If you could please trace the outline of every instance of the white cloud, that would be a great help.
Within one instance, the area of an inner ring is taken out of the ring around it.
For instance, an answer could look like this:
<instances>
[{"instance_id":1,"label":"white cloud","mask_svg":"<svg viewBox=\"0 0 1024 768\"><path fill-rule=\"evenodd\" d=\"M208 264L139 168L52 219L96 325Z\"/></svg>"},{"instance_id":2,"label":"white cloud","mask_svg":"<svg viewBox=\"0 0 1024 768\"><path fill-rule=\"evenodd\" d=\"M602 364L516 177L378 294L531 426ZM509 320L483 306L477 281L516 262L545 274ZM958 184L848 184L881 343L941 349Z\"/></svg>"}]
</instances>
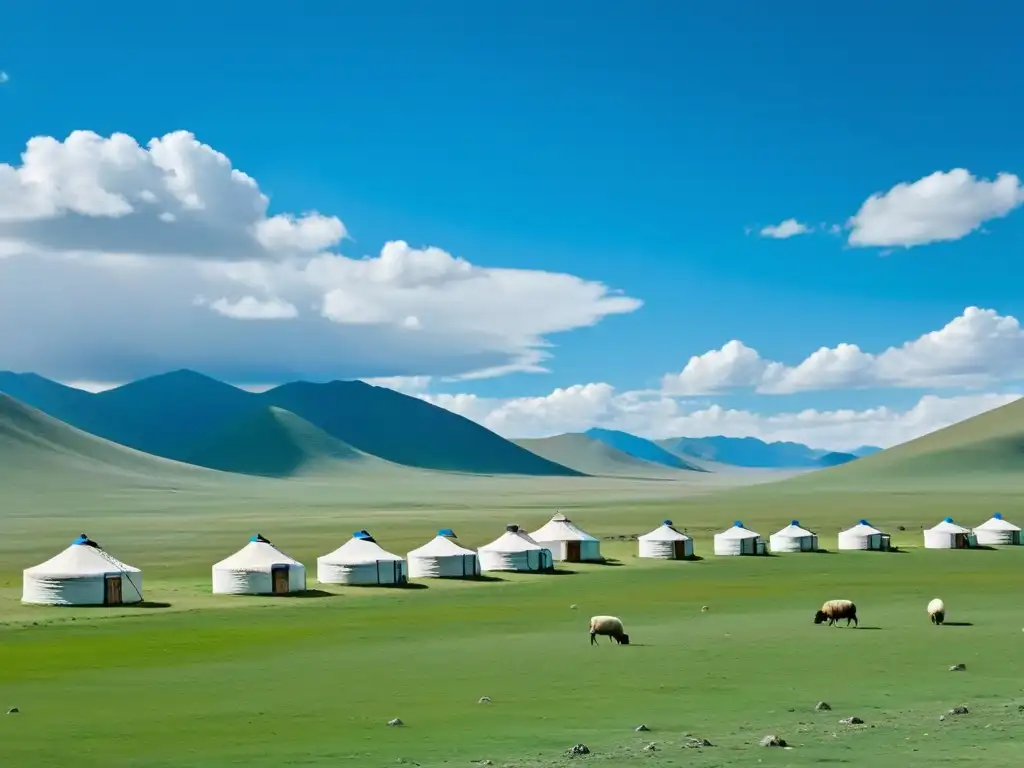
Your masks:
<instances>
[{"instance_id":1,"label":"white cloud","mask_svg":"<svg viewBox=\"0 0 1024 768\"><path fill-rule=\"evenodd\" d=\"M818 390L876 387L929 388L940 387L982 387L998 382L1024 379L1024 331L1015 317L999 315L995 310L969 307L942 328L876 354L863 351L857 344L843 343L831 348L822 347L794 366L763 359L756 350L734 339L720 349L692 357L681 372L663 377L662 386L666 393L679 395L711 393L740 388L751 388L763 393L779 394Z\"/></svg>"},{"instance_id":2,"label":"white cloud","mask_svg":"<svg viewBox=\"0 0 1024 768\"><path fill-rule=\"evenodd\" d=\"M415 376L405 377L400 376L394 377L369 378L362 381L375 386L383 387L407 394L418 394L426 392L431 383L432 378L428 376Z\"/></svg>"},{"instance_id":3,"label":"white cloud","mask_svg":"<svg viewBox=\"0 0 1024 768\"><path fill-rule=\"evenodd\" d=\"M849 243L854 246L903 246L908 248L935 242L958 240L978 229L987 221L1004 217L1024 202L1024 188L1016 175L1001 172L994 180L977 179L965 169L958 168L947 172L936 172L913 183L900 183L884 193L876 193L870 196L847 224L851 229Z\"/></svg>"},{"instance_id":4,"label":"white cloud","mask_svg":"<svg viewBox=\"0 0 1024 768\"><path fill-rule=\"evenodd\" d=\"M400 239L386 243L376 257L350 258L337 252L349 232L340 219L313 211L300 214L270 212L268 200L254 179L232 166L229 158L181 130L141 145L125 133L104 137L78 130L62 141L47 136L30 139L19 165L0 164L0 367L40 372L62 380L127 380L180 367L195 368L233 382L380 376L487 376L518 370L544 370L549 335L597 323L608 315L634 312L642 303L598 283L569 274L478 266L436 247L417 248Z\"/></svg>"},{"instance_id":5,"label":"white cloud","mask_svg":"<svg viewBox=\"0 0 1024 768\"><path fill-rule=\"evenodd\" d=\"M804 224L799 222L794 218L784 220L780 224L766 226L760 230L759 234L763 237L767 237L777 239L786 239L811 232L811 228Z\"/></svg>"},{"instance_id":6,"label":"white cloud","mask_svg":"<svg viewBox=\"0 0 1024 768\"><path fill-rule=\"evenodd\" d=\"M944 398L931 395L923 396L912 408L902 411L884 407L863 410L803 411L764 415L745 410L726 409L718 405L692 408L674 398L653 392L618 392L605 382L555 389L548 396L507 399L488 399L469 394L447 395L418 395L424 399L473 420L509 438L540 437L567 432L580 432L595 426L622 430L653 439L684 436L693 437L720 435L736 437L752 436L770 441L796 441L821 449L848 450L867 444L886 447L906 441L1015 400L1019 394L983 394Z\"/></svg>"}]
</instances>

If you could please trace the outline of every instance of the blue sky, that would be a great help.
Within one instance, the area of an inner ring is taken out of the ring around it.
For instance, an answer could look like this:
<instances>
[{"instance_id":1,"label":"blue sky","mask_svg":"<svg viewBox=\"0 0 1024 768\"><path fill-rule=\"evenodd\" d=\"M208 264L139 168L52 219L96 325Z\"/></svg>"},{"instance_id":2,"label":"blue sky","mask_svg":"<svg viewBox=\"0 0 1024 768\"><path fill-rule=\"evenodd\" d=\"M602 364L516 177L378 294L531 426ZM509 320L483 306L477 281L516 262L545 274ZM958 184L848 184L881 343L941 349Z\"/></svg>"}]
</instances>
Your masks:
<instances>
[{"instance_id":1,"label":"blue sky","mask_svg":"<svg viewBox=\"0 0 1024 768\"><path fill-rule=\"evenodd\" d=\"M181 2L157 12L124 2L107 3L103 14L56 1L21 4L4 11L8 34L0 59L9 80L0 87L0 161L16 165L28 139L41 134L61 139L76 129L128 133L140 142L183 128L227 156L270 197L271 213L315 211L342 218L352 239L341 248L349 256L375 255L389 239L436 246L477 265L563 272L603 283L643 302L641 309L547 338L555 345L547 374L520 373L468 382L433 382L431 392L501 399L543 395L574 384L609 382L620 391L652 389L691 358L737 338L765 358L794 365L819 347L849 342L874 353L941 328L972 305L1020 317L1024 298L1012 279L1024 218L1011 213L960 239L909 248L848 247L845 234L814 233L780 240L758 237L757 229L792 217L810 224L844 224L871 194L958 167L986 180L1022 168L1019 105L1012 96L1024 59L1017 33L1021 11L1009 2L986 3L984 11L925 2L859 3L856 14L822 9L820 2L687 4L523 1L503 13L486 4L445 0L428 4L305 2L286 12L283 5ZM765 395L739 390L696 401L770 413L815 408L911 407L924 393L955 394L954 387L923 385ZM1011 392L1013 382L993 381L984 392Z\"/></svg>"}]
</instances>

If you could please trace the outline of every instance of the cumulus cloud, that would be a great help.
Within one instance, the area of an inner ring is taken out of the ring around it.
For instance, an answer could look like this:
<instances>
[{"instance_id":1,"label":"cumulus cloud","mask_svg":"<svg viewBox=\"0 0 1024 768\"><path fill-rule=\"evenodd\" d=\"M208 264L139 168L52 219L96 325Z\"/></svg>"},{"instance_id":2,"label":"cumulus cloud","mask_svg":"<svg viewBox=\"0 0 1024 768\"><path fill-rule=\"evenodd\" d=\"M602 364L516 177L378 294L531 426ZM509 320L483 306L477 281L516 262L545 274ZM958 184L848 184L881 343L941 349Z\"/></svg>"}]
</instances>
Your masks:
<instances>
[{"instance_id":1,"label":"cumulus cloud","mask_svg":"<svg viewBox=\"0 0 1024 768\"><path fill-rule=\"evenodd\" d=\"M890 447L1018 399L1018 394L982 394L953 397L924 396L912 407L903 411L886 407L821 411L812 409L768 415L716 405L697 407L657 392L618 392L607 383L593 383L557 389L545 396L490 400L470 394L441 395L419 394L421 398L473 420L509 438L541 437L568 432L579 432L595 426L617 429L653 439L722 435L736 437L753 436L769 441L796 441L821 449L850 450L866 444Z\"/></svg>"},{"instance_id":2,"label":"cumulus cloud","mask_svg":"<svg viewBox=\"0 0 1024 768\"><path fill-rule=\"evenodd\" d=\"M763 237L767 237L777 239L786 239L811 232L811 227L799 222L794 218L784 220L780 224L766 226L760 230L759 234Z\"/></svg>"},{"instance_id":3,"label":"cumulus cloud","mask_svg":"<svg viewBox=\"0 0 1024 768\"><path fill-rule=\"evenodd\" d=\"M481 267L436 247L415 247L400 239L386 243L378 254L355 259L339 253L349 233L340 219L316 211L271 213L269 200L252 177L233 167L228 157L182 130L140 144L125 133L105 137L77 130L62 141L48 136L30 139L18 165L0 164L0 367L37 371L61 380L122 381L181 367L195 368L235 382L380 376L487 376L515 370L544 370L549 335L595 324L607 316L635 311L642 302L579 276L534 270Z\"/></svg>"},{"instance_id":4,"label":"cumulus cloud","mask_svg":"<svg viewBox=\"0 0 1024 768\"><path fill-rule=\"evenodd\" d=\"M908 248L935 242L959 240L978 229L987 221L1004 217L1024 202L1024 188L1016 175L1002 172L993 180L978 179L965 169L958 168L947 172L936 172L913 183L900 183L884 193L876 193L870 196L847 224L851 229L848 242L854 246L902 246Z\"/></svg>"},{"instance_id":5,"label":"cumulus cloud","mask_svg":"<svg viewBox=\"0 0 1024 768\"><path fill-rule=\"evenodd\" d=\"M1024 331L1015 317L972 306L942 328L876 354L864 351L857 344L843 343L831 348L822 347L794 366L763 359L757 351L734 339L719 349L692 357L681 372L664 376L661 385L666 393L678 395L706 394L748 387L765 394L784 394L804 391L876 387L926 388L941 387L981 387L998 382L1024 379Z\"/></svg>"}]
</instances>

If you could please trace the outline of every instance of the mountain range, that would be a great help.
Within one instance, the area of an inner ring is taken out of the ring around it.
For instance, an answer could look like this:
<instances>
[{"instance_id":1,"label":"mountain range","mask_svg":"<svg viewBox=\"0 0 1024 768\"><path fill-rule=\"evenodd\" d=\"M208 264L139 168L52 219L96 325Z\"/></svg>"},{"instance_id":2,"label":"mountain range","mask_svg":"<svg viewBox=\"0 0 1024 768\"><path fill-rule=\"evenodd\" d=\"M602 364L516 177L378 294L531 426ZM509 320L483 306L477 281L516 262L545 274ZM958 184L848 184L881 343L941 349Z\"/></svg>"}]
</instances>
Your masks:
<instances>
[{"instance_id":1,"label":"mountain range","mask_svg":"<svg viewBox=\"0 0 1024 768\"><path fill-rule=\"evenodd\" d=\"M0 392L6 393L7 422L15 423L43 425L38 416L11 416L18 403L76 429L73 442L88 436L170 462L240 474L276 477L343 472L388 473L407 467L457 473L547 476L605 475L643 477L675 477L717 470L721 466L768 469L819 469L853 461L858 455L817 450L795 443L768 443L752 438L678 438L654 441L619 431L594 428L583 433L528 440L508 441L477 423L415 397L359 381L337 381L321 384L294 381L260 393L249 392L192 371L182 370L142 379L99 393L86 392L31 373L0 372ZM865 456L880 449L865 447L858 452ZM55 424L46 421L46 429L53 433Z\"/></svg>"}]
</instances>

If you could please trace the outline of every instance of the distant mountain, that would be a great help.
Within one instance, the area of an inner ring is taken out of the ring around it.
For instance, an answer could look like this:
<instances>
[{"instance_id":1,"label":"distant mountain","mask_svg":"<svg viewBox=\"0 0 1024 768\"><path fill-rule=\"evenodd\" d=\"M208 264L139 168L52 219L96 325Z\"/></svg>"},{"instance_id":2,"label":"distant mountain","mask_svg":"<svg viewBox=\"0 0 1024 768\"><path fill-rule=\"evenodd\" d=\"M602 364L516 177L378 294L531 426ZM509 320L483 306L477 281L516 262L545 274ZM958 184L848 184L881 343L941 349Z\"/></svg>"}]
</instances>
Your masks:
<instances>
[{"instance_id":1,"label":"distant mountain","mask_svg":"<svg viewBox=\"0 0 1024 768\"><path fill-rule=\"evenodd\" d=\"M218 442L243 445L246 422L253 431L245 460L263 469L286 466L283 454L290 450L309 452L304 438L287 450L276 444L280 434L267 419L267 409L273 406L290 413L350 448L397 464L428 469L473 473L548 476L580 476L579 472L547 460L516 445L468 419L414 397L359 381L316 384L301 382L284 385L260 394L250 393L195 372L183 370L146 378L94 395L30 374L0 373L0 390L62 421L104 439L160 457L225 466L226 458L213 458L212 447ZM254 457L262 451L267 457L259 461ZM295 459L301 467L309 457Z\"/></svg>"},{"instance_id":2,"label":"distant mountain","mask_svg":"<svg viewBox=\"0 0 1024 768\"><path fill-rule=\"evenodd\" d=\"M661 464L649 462L628 454L594 437L577 433L569 433L546 438L520 439L513 441L518 445L546 459L588 475L642 478L665 478L679 475L679 471Z\"/></svg>"},{"instance_id":3,"label":"distant mountain","mask_svg":"<svg viewBox=\"0 0 1024 768\"><path fill-rule=\"evenodd\" d=\"M687 461L681 456L668 450L652 441L621 431L597 428L592 428L583 433L588 437L598 440L628 455L644 461L680 470L705 471L694 464Z\"/></svg>"},{"instance_id":4,"label":"distant mountain","mask_svg":"<svg viewBox=\"0 0 1024 768\"><path fill-rule=\"evenodd\" d=\"M749 468L768 468L807 469L831 466L857 459L858 455L813 449L803 444L791 442L767 442L751 437L740 438L720 436L699 438L672 438L656 441L659 446L684 458L689 457ZM875 452L882 449L866 446L857 450Z\"/></svg>"},{"instance_id":5,"label":"distant mountain","mask_svg":"<svg viewBox=\"0 0 1024 768\"><path fill-rule=\"evenodd\" d=\"M874 454L883 450L882 448L874 446L861 446L849 452L849 453L857 457L862 457Z\"/></svg>"}]
</instances>

